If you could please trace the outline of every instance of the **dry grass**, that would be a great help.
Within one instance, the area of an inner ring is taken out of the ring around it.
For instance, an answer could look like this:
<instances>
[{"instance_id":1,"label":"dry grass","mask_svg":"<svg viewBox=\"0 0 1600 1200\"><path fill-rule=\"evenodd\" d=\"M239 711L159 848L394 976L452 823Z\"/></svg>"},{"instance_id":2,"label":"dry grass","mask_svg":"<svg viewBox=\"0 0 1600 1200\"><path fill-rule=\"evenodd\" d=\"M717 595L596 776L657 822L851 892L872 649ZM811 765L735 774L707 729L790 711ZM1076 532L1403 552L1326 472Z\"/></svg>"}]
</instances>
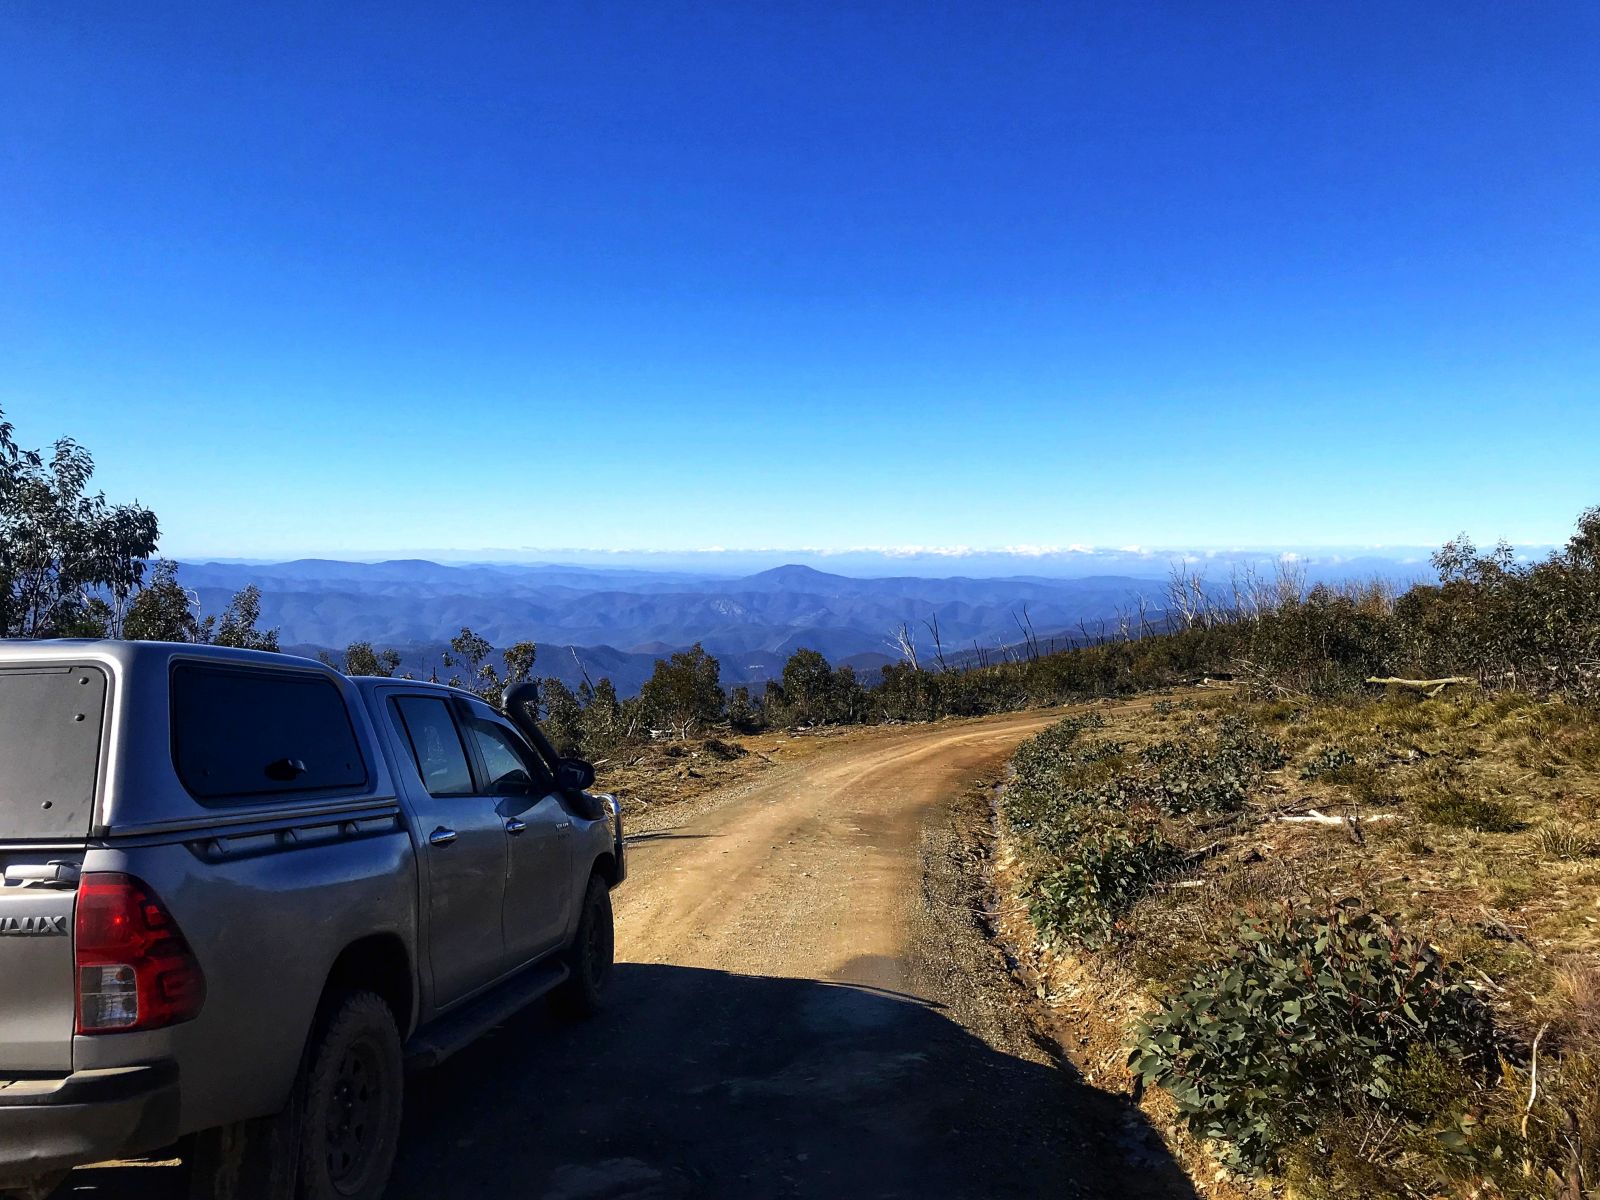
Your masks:
<instances>
[{"instance_id":1,"label":"dry grass","mask_svg":"<svg viewBox=\"0 0 1600 1200\"><path fill-rule=\"evenodd\" d=\"M1425 699L1403 693L1340 703L1285 700L1251 704L1225 697L1205 697L1179 705L1104 710L1108 725L1093 736L1139 748L1177 735L1194 720L1240 711L1282 743L1289 762L1265 780L1242 813L1181 819L1174 835L1199 853L1187 875L1159 887L1133 907L1124 936L1110 951L1070 963L1075 990L1156 998L1213 957L1239 914L1286 898L1359 899L1440 945L1492 1007L1506 1050L1505 1072L1497 1091L1485 1094L1483 1119L1504 1135L1507 1159L1528 1162L1526 1191L1515 1171L1479 1196L1557 1194L1571 1171L1593 1172L1600 1149L1600 1100L1591 1094L1600 1078L1600 716L1570 703L1470 693ZM1541 1098L1526 1112L1533 1044L1541 1036ZM1356 825L1281 820L1311 814L1357 818Z\"/></svg>"}]
</instances>

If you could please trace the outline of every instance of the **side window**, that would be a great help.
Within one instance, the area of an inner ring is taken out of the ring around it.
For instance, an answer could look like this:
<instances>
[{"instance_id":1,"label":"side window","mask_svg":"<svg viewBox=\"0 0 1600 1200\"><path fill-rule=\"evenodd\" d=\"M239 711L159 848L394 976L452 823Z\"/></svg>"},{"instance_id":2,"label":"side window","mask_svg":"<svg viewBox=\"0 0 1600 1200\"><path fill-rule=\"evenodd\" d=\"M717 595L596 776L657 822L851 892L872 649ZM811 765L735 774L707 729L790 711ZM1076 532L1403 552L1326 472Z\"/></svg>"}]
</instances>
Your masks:
<instances>
[{"instance_id":1,"label":"side window","mask_svg":"<svg viewBox=\"0 0 1600 1200\"><path fill-rule=\"evenodd\" d=\"M475 716L468 716L466 727L482 758L486 769L486 791L493 794L547 789L550 785L547 774L530 749L525 747L518 736L504 725Z\"/></svg>"},{"instance_id":2,"label":"side window","mask_svg":"<svg viewBox=\"0 0 1600 1200\"><path fill-rule=\"evenodd\" d=\"M312 672L225 666L191 662L175 664L171 677L172 758L180 780L191 794L205 802L361 788L369 777L343 695L332 679Z\"/></svg>"},{"instance_id":3,"label":"side window","mask_svg":"<svg viewBox=\"0 0 1600 1200\"><path fill-rule=\"evenodd\" d=\"M446 702L438 697L402 696L394 699L392 703L399 719L398 723L408 742L419 776L428 792L434 796L473 795L474 786L465 751Z\"/></svg>"}]
</instances>

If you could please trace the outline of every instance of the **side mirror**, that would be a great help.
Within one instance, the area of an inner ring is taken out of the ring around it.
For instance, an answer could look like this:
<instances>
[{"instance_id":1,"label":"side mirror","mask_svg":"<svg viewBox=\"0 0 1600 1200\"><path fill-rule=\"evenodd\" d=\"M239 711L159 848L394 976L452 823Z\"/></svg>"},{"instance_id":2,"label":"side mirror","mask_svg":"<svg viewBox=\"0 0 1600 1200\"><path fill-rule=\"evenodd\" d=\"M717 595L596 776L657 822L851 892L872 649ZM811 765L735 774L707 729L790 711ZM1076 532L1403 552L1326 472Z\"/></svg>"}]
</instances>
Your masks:
<instances>
[{"instance_id":1,"label":"side mirror","mask_svg":"<svg viewBox=\"0 0 1600 1200\"><path fill-rule=\"evenodd\" d=\"M573 793L582 792L593 786L595 779L595 771L591 764L581 759L563 758L558 763L555 774L556 787L564 793Z\"/></svg>"}]
</instances>

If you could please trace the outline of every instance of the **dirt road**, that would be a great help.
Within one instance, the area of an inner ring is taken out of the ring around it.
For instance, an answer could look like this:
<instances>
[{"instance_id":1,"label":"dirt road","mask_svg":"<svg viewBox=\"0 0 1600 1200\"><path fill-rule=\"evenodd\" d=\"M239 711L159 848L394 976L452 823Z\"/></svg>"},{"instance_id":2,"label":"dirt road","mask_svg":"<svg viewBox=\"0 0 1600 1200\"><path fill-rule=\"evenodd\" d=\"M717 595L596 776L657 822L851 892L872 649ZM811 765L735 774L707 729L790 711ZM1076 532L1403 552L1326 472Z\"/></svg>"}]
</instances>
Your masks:
<instances>
[{"instance_id":1,"label":"dirt road","mask_svg":"<svg viewBox=\"0 0 1600 1200\"><path fill-rule=\"evenodd\" d=\"M928 810L985 770L999 765L1023 738L1051 723L1051 717L1032 714L991 721L892 730L888 736L839 747L795 767L765 776L741 798L677 829L643 836L632 844L631 879L616 895L619 960L861 985L901 992L914 990L913 919L921 889L917 844Z\"/></svg>"},{"instance_id":2,"label":"dirt road","mask_svg":"<svg viewBox=\"0 0 1600 1200\"><path fill-rule=\"evenodd\" d=\"M951 825L951 801L1054 715L1028 715L882 731L773 770L676 826L637 835L631 843L630 880L615 894L619 961L607 1013L581 1026L564 1025L541 1012L519 1019L412 1083L400 1159L389 1194L397 1200L511 1196L577 1200L629 1197L981 1197L1149 1195L1150 1162L1135 1168L1107 1149L1105 1114L1032 1041L1015 992L970 917L976 894Z\"/></svg>"}]
</instances>

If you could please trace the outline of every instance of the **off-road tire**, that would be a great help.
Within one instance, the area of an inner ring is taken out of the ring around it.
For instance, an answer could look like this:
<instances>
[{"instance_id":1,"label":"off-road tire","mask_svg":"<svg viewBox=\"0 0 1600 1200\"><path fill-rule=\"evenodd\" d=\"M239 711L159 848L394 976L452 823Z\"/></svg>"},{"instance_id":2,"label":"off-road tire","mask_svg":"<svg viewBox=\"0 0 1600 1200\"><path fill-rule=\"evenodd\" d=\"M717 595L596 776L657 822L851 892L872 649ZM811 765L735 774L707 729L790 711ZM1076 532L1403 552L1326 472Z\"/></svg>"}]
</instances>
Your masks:
<instances>
[{"instance_id":1,"label":"off-road tire","mask_svg":"<svg viewBox=\"0 0 1600 1200\"><path fill-rule=\"evenodd\" d=\"M563 1015L579 1018L591 1016L602 1007L604 992L612 971L614 956L614 931L609 889L604 879L597 875L592 875L587 886L574 943L567 956L570 977L553 993L552 1002Z\"/></svg>"},{"instance_id":2,"label":"off-road tire","mask_svg":"<svg viewBox=\"0 0 1600 1200\"><path fill-rule=\"evenodd\" d=\"M333 999L326 1005L305 1061L301 1101L297 1195L300 1200L378 1200L387 1185L396 1153L402 1116L404 1079L401 1041L389 1006L373 992L357 991Z\"/></svg>"}]
</instances>

